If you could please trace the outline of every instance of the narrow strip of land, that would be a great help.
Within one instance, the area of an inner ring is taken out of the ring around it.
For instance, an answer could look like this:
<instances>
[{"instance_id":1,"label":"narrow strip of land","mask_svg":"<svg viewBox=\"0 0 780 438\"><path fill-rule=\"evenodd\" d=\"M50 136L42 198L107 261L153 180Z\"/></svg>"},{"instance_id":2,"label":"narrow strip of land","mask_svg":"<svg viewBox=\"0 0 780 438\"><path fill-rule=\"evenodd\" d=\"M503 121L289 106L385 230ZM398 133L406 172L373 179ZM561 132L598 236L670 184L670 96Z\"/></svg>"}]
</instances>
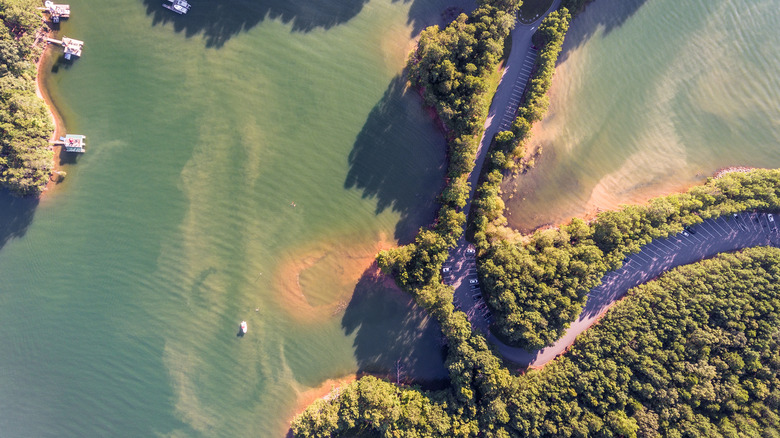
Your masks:
<instances>
[{"instance_id":1,"label":"narrow strip of land","mask_svg":"<svg viewBox=\"0 0 780 438\"><path fill-rule=\"evenodd\" d=\"M477 185L479 176L491 142L494 136L511 125L531 73L536 52L532 45L532 37L542 20L551 12L559 7L561 0L555 0L551 7L533 23L525 25L518 21L511 33L511 49L506 61L506 65L496 92L492 100L485 126L484 133L480 141L474 168L469 177L470 195L463 211L468 216ZM452 250L445 266L448 271L444 275L445 282L455 287L454 304L468 314L474 326L484 331L488 329L487 314L484 302L472 299L472 292L479 292L479 286L471 284L470 280L476 279L476 267L472 248L465 238L461 237L456 248ZM481 315L481 318L471 317Z\"/></svg>"},{"instance_id":2,"label":"narrow strip of land","mask_svg":"<svg viewBox=\"0 0 780 438\"><path fill-rule=\"evenodd\" d=\"M573 344L577 336L594 324L613 304L624 296L632 288L656 278L663 273L678 266L689 264L726 252L757 246L769 246L780 247L780 215L764 213L741 213L741 214L707 220L679 234L663 239L658 239L644 246L639 253L628 256L625 260L622 268L608 273L602 279L602 283L589 292L586 304L580 316L554 345L530 353L523 349L507 346L491 335L490 339L498 348L503 358L523 366L540 367L555 358ZM474 319L481 315L477 312Z\"/></svg>"}]
</instances>

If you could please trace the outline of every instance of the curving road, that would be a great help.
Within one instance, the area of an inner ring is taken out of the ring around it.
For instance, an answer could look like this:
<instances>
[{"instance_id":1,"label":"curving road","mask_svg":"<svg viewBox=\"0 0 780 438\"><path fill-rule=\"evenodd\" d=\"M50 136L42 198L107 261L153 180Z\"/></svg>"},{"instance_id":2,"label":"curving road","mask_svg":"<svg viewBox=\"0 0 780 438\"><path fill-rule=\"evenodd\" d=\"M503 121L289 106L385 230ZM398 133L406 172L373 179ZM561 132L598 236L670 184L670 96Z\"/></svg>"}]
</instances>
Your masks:
<instances>
[{"instance_id":1,"label":"curving road","mask_svg":"<svg viewBox=\"0 0 780 438\"><path fill-rule=\"evenodd\" d=\"M641 248L640 252L627 257L620 269L607 273L602 279L602 284L593 289L589 292L585 307L579 317L554 345L532 352L505 345L490 334L489 339L497 346L500 353L505 359L523 366L539 367L550 361L566 350L574 342L576 337L596 322L601 315L606 312L613 303L621 298L632 288L655 278L670 269L712 257L719 253L733 251L756 246L769 246L780 247L780 215L763 213L741 213L741 214L707 220L679 234L663 239L658 239Z\"/></svg>"}]
</instances>

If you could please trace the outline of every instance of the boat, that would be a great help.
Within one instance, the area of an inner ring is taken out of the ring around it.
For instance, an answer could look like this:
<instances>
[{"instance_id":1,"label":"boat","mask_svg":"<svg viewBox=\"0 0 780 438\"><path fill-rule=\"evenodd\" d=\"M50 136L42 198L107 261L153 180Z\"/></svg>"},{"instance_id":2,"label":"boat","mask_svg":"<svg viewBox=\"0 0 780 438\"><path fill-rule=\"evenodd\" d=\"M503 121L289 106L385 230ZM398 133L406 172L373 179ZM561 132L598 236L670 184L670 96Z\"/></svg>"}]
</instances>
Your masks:
<instances>
[{"instance_id":1,"label":"boat","mask_svg":"<svg viewBox=\"0 0 780 438\"><path fill-rule=\"evenodd\" d=\"M162 6L181 15L186 14L189 10L191 6L186 0L169 0L167 1L172 4L163 3Z\"/></svg>"},{"instance_id":2,"label":"boat","mask_svg":"<svg viewBox=\"0 0 780 438\"><path fill-rule=\"evenodd\" d=\"M240 327L242 334L246 334L247 332L247 325L246 321L242 321L240 325Z\"/></svg>"}]
</instances>

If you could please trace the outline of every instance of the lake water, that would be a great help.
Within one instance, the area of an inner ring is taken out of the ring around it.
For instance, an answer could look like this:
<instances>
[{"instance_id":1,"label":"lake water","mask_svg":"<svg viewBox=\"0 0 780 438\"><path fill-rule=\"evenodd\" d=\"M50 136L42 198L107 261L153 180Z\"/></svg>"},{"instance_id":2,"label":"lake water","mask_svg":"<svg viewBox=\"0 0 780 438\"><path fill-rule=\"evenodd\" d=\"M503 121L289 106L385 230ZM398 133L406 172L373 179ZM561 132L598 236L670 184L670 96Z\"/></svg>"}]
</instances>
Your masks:
<instances>
[{"instance_id":1,"label":"lake water","mask_svg":"<svg viewBox=\"0 0 780 438\"><path fill-rule=\"evenodd\" d=\"M56 61L46 82L70 132L88 136L88 152L64 167L68 178L39 203L0 196L0 435L8 437L207 436L282 436L299 406L299 396L329 380L358 372L387 373L429 382L445 377L438 330L406 297L374 278L369 269L377 250L410 239L418 227L431 221L444 170L444 140L400 77L413 38L425 23L439 21L447 1L357 0L192 1L192 11L182 18L160 7L161 0L71 0L72 15L58 34L86 41L83 58L67 66ZM236 337L241 320L248 321L248 335Z\"/></svg>"},{"instance_id":2,"label":"lake water","mask_svg":"<svg viewBox=\"0 0 780 438\"><path fill-rule=\"evenodd\" d=\"M409 239L420 225L430 223L443 174L444 141L399 76L414 36L424 23L437 22L450 1L350 0L192 1L192 12L181 18L160 7L161 0L70 0L73 14L59 34L86 41L83 58L70 65L56 65L46 81L71 133L88 135L88 153L64 167L68 179L38 203L0 195L0 433L3 437L210 436L282 436L303 395L329 380L362 371L391 374L428 381L444 376L437 328L404 297L373 277L369 268L376 250ZM778 1L622 2L599 0L579 19L556 80L551 114L542 130L551 139L536 170L523 177L526 203L509 203L516 224L546 223L583 210L592 198L618 203L642 193L688 184L726 164L778 166ZM248 321L248 335L236 337L239 321Z\"/></svg>"},{"instance_id":3,"label":"lake water","mask_svg":"<svg viewBox=\"0 0 780 438\"><path fill-rule=\"evenodd\" d=\"M780 0L698 0L681 3L669 0L596 0L573 23L553 83L550 112L536 129L533 144L544 147L534 169L504 184L511 226L526 230L600 209L616 208L621 203L638 202L701 182L720 168L731 166L780 167L780 58Z\"/></svg>"}]
</instances>

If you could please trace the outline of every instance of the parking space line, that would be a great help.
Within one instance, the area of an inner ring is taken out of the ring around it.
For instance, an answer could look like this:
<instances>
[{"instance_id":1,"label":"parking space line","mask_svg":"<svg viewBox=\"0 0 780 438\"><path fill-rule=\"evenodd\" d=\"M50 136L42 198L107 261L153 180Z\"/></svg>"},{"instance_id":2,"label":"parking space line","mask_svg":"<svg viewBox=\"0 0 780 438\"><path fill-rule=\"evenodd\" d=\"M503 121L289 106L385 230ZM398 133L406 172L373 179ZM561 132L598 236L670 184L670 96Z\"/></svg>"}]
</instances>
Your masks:
<instances>
[{"instance_id":1,"label":"parking space line","mask_svg":"<svg viewBox=\"0 0 780 438\"><path fill-rule=\"evenodd\" d=\"M653 259L641 253L636 254L634 255L639 259L644 261L647 263L652 263L653 261Z\"/></svg>"},{"instance_id":2,"label":"parking space line","mask_svg":"<svg viewBox=\"0 0 780 438\"><path fill-rule=\"evenodd\" d=\"M733 231L737 232L740 230L739 226L736 221L737 221L737 218L733 217L732 216L732 220L727 220L727 223L732 230ZM735 227L736 225L736 229Z\"/></svg>"},{"instance_id":3,"label":"parking space line","mask_svg":"<svg viewBox=\"0 0 780 438\"><path fill-rule=\"evenodd\" d=\"M700 227L699 232L701 232L706 234L711 238L713 238L714 237L712 233L707 229L704 227Z\"/></svg>"},{"instance_id":4,"label":"parking space line","mask_svg":"<svg viewBox=\"0 0 780 438\"><path fill-rule=\"evenodd\" d=\"M712 228L717 232L720 237L723 237L728 234L728 233L724 234L720 232L718 232L718 230L722 231L725 233L725 230L718 225L718 221L716 220L712 222Z\"/></svg>"}]
</instances>

